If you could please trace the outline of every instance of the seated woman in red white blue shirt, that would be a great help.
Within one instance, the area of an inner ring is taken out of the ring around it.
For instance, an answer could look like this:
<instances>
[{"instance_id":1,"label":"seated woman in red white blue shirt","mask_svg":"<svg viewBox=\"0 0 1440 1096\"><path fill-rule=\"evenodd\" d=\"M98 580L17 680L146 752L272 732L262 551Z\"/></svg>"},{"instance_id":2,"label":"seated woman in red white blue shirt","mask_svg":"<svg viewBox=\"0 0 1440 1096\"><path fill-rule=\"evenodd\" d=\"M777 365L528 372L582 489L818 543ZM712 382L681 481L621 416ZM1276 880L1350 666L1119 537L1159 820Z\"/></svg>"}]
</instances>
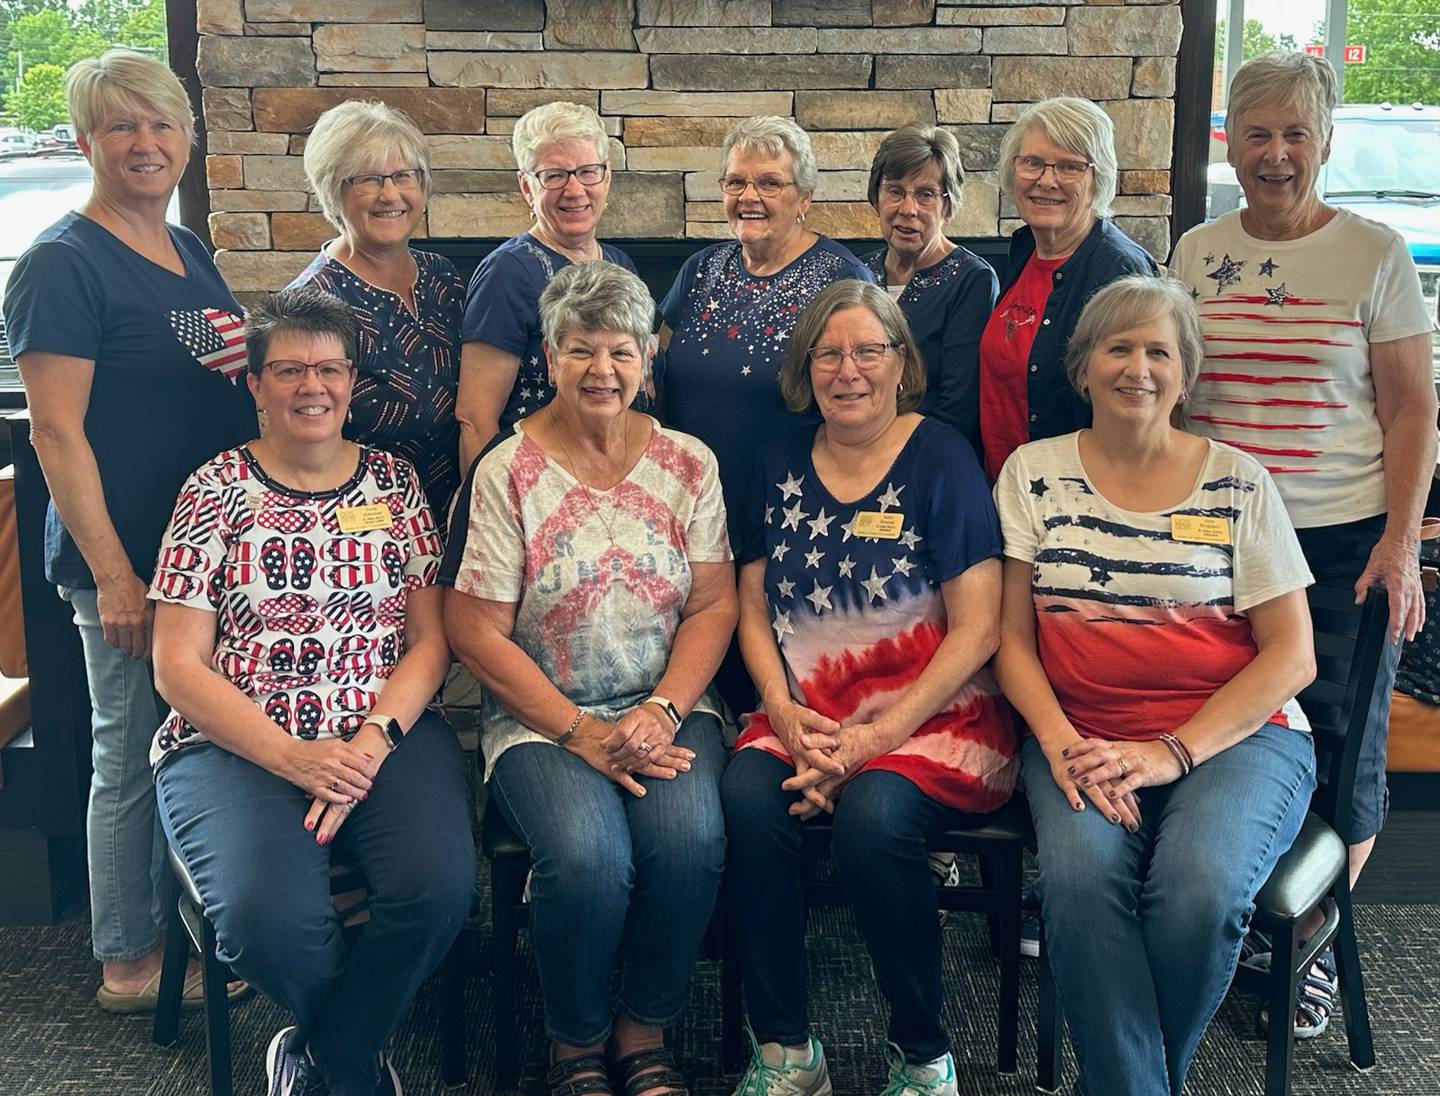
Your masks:
<instances>
[{"instance_id":1,"label":"seated woman in red white blue shirt","mask_svg":"<svg viewBox=\"0 0 1440 1096\"><path fill-rule=\"evenodd\" d=\"M941 1022L940 934L925 840L964 812L988 812L1007 802L1014 784L1014 738L1006 707L986 666L998 643L1001 545L993 503L972 447L955 429L914 412L924 396L925 368L899 306L876 285L845 279L821 290L797 321L780 374L781 391L791 411L817 407L824 423L781 437L761 459L740 546L741 647L763 705L749 720L721 786L727 829L728 900L742 946L744 992L754 1044L752 1061L738 1093L830 1093L824 1054L807 1021L801 852L801 821L821 811L834 813L832 852L891 1010L890 1093L948 1096L957 1090L951 1042Z\"/></svg>"},{"instance_id":2,"label":"seated woman in red white blue shirt","mask_svg":"<svg viewBox=\"0 0 1440 1096\"><path fill-rule=\"evenodd\" d=\"M1093 407L1093 428L1020 446L1007 460L995 488L1005 542L1003 626L995 674L1029 731L1020 748L1023 787L1037 830L1040 898L1054 974L1087 1092L1109 1096L1170 1096L1181 1091L1193 1053L1232 976L1255 895L1300 829L1314 786L1314 755L1308 724L1293 697L1314 674L1313 642L1304 590L1312 579L1277 490L1263 467L1241 450L1174 428L1170 413L1194 384L1204 354L1197 314L1185 286L1172 280L1134 274L1110 283L1088 302L1069 344L1065 366L1072 385Z\"/></svg>"}]
</instances>

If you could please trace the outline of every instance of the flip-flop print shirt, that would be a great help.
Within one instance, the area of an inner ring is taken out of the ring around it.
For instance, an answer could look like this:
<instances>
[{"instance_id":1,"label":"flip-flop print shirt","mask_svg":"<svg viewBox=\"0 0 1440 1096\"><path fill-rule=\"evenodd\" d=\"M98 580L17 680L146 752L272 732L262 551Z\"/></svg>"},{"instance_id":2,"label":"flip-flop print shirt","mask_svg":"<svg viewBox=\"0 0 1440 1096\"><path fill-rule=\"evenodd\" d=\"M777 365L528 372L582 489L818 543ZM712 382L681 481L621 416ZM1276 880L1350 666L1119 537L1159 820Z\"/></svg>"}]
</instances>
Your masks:
<instances>
[{"instance_id":1,"label":"flip-flop print shirt","mask_svg":"<svg viewBox=\"0 0 1440 1096\"><path fill-rule=\"evenodd\" d=\"M166 531L149 597L217 614L213 668L259 705L283 732L305 739L350 736L375 706L379 692L404 653L405 614L408 591L434 585L443 548L413 465L384 451L364 446L354 475L338 489L322 492L294 491L267 476L246 447L220 453L186 480ZM156 734L149 757L153 766L169 751L204 739L204 732L173 710ZM373 505L384 506L391 518L385 526L358 532L341 531L339 511Z\"/></svg>"}]
</instances>

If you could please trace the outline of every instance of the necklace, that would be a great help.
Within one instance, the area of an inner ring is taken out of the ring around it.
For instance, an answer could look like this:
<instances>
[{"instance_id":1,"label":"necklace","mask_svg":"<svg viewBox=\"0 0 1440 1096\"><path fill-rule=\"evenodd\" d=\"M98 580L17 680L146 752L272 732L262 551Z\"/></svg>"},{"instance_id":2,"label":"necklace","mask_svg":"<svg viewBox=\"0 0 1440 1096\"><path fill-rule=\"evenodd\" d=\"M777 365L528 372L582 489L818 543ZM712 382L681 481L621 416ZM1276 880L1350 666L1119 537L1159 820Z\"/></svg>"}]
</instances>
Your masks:
<instances>
[{"instance_id":1,"label":"necklace","mask_svg":"<svg viewBox=\"0 0 1440 1096\"><path fill-rule=\"evenodd\" d=\"M565 442L563 432L557 431L555 436L564 454L571 474L584 495L592 512L600 521L605 530L611 547L618 547L610 521L596 499L596 494L584 480L580 473L578 465ZM625 428L625 441L622 459L628 463L629 451L630 422L627 416ZM623 473L617 480L604 490L608 492L625 480L625 474ZM604 508L613 514L615 507L607 496Z\"/></svg>"}]
</instances>

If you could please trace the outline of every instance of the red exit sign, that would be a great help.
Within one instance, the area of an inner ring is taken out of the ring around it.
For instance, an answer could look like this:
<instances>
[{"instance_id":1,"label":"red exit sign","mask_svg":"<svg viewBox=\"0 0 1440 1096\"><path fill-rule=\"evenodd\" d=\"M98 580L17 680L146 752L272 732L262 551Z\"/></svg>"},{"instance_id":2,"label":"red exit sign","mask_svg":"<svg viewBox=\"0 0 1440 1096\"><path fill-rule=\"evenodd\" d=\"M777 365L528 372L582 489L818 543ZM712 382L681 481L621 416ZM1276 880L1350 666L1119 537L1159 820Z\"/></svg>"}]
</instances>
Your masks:
<instances>
[{"instance_id":1,"label":"red exit sign","mask_svg":"<svg viewBox=\"0 0 1440 1096\"><path fill-rule=\"evenodd\" d=\"M1356 44L1343 46L1343 64L1362 64L1366 62L1367 56L1367 48L1365 44ZM1308 55L1318 57L1325 57L1325 48L1323 44L1313 43L1303 46L1303 52Z\"/></svg>"}]
</instances>

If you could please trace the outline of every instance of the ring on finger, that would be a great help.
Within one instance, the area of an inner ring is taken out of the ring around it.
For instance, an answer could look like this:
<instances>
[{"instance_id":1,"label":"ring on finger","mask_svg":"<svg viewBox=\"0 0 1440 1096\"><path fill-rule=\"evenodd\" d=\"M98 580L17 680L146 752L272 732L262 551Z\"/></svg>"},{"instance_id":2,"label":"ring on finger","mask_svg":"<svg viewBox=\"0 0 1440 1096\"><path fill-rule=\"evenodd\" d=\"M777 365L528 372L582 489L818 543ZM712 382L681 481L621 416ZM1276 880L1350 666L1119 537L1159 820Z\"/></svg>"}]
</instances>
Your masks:
<instances>
[{"instance_id":1,"label":"ring on finger","mask_svg":"<svg viewBox=\"0 0 1440 1096\"><path fill-rule=\"evenodd\" d=\"M1124 777L1128 771L1128 763L1122 758L1118 761L1120 776Z\"/></svg>"},{"instance_id":2,"label":"ring on finger","mask_svg":"<svg viewBox=\"0 0 1440 1096\"><path fill-rule=\"evenodd\" d=\"M331 792L335 792L338 791L339 785L338 779L332 779L329 783L328 787Z\"/></svg>"},{"instance_id":3,"label":"ring on finger","mask_svg":"<svg viewBox=\"0 0 1440 1096\"><path fill-rule=\"evenodd\" d=\"M653 747L649 742L642 742L637 745L636 750L643 755L648 755L651 751Z\"/></svg>"}]
</instances>

